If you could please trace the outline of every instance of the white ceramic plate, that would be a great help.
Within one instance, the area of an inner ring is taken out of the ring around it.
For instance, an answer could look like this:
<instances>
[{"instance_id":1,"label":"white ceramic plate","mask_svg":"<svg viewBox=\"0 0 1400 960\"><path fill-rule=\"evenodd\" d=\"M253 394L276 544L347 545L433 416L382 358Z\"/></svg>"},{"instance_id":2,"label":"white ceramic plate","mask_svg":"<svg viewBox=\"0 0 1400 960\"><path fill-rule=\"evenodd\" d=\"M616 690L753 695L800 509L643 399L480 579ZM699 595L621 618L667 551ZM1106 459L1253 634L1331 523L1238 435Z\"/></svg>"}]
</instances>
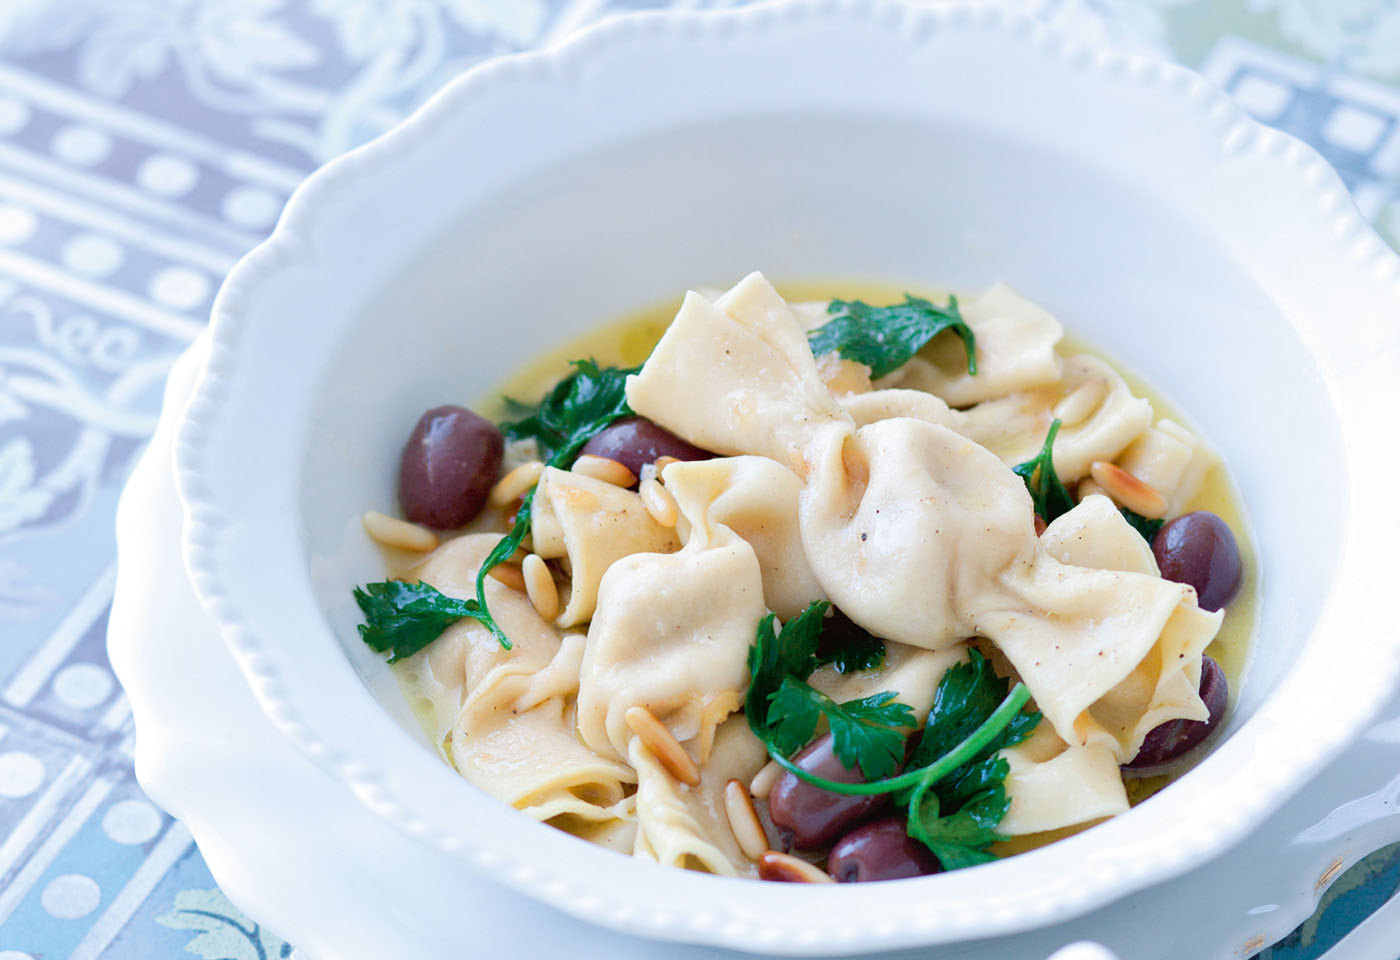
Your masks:
<instances>
[{"instance_id":1,"label":"white ceramic plate","mask_svg":"<svg viewBox=\"0 0 1400 960\"><path fill-rule=\"evenodd\" d=\"M977 4L788 3L716 15L661 14L614 21L551 51L492 63L462 78L395 133L326 167L297 192L272 239L235 268L216 303L211 351L179 432L177 484L186 509L185 552L194 588L267 714L289 739L387 821L580 918L648 935L802 954L944 942L1032 928L1088 910L1217 856L1296 790L1371 719L1392 692L1400 646L1385 600L1400 570L1386 524L1400 447L1375 441L1374 419L1398 408L1400 263L1355 212L1339 179L1308 147L1249 121L1223 94L1181 67L1075 47L1035 24ZM833 888L748 883L661 869L591 847L517 816L452 774L425 745L385 667L358 642L349 588L383 573L356 520L366 506L388 506L401 431L427 406L478 392L551 340L693 284L726 282L757 266L780 278L858 276L972 287L1005 278L1062 316L1072 329L1130 362L1188 410L1230 460L1255 525L1264 570L1259 649L1223 744L1171 789L1107 824L1047 848L972 870L906 882Z\"/></svg>"},{"instance_id":2,"label":"white ceramic plate","mask_svg":"<svg viewBox=\"0 0 1400 960\"><path fill-rule=\"evenodd\" d=\"M641 960L658 956L659 945L591 926L489 882L448 854L406 836L373 814L293 747L261 711L189 587L179 554L180 513L175 499L171 447L173 425L202 359L203 339L175 366L160 426L125 490L118 515L119 576L109 632L109 654L132 703L138 730L136 768L145 791L189 826L217 882L239 906L317 960L460 960L465 949L478 957L565 956L586 960ZM1223 859L1072 921L1020 936L953 946L918 956L978 960L1043 957L1064 944L1087 938L1108 944L1125 960L1237 960L1280 938L1310 914L1328 883L1364 854L1400 839L1400 702L1393 702L1366 735ZM711 949L670 945L665 955L681 960L714 957ZM1371 942L1390 943L1371 928Z\"/></svg>"}]
</instances>

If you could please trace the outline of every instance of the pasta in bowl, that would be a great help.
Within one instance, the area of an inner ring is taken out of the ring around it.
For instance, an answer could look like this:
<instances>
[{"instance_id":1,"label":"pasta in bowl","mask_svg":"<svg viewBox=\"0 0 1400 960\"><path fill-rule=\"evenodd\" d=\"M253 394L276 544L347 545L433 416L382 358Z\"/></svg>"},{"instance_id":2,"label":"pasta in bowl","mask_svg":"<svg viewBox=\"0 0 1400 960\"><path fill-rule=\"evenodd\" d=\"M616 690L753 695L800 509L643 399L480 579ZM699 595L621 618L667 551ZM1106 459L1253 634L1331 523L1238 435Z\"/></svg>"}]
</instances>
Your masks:
<instances>
[{"instance_id":1,"label":"pasta in bowl","mask_svg":"<svg viewBox=\"0 0 1400 960\"><path fill-rule=\"evenodd\" d=\"M757 272L713 299L691 292L643 363L629 370L585 361L503 426L509 446L491 422L457 406L427 411L403 449L399 495L410 522L366 515L399 577L357 591L366 643L390 656L445 758L468 780L531 817L640 858L722 875L793 881L896 879L980 864L1116 816L1190 760L1227 710L1227 671L1207 653L1247 575L1233 532L1217 513L1196 509L1210 479L1217 509L1242 523L1217 454L1188 428L1155 412L1110 364L1086 352L1061 353L1059 320L1003 284L942 307L920 297L877 308L858 300L790 304ZM1238 674L1250 627L1250 581L1229 633L1211 650Z\"/></svg>"}]
</instances>

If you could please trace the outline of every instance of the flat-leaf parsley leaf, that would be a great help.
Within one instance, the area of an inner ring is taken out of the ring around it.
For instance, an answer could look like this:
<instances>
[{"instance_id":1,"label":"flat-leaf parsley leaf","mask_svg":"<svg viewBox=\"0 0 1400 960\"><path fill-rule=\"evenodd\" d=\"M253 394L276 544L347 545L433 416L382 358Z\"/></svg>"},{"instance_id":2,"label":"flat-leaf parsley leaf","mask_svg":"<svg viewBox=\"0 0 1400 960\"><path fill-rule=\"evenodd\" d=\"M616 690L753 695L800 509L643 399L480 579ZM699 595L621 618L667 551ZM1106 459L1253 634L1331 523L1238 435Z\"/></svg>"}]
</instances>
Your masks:
<instances>
[{"instance_id":1,"label":"flat-leaf parsley leaf","mask_svg":"<svg viewBox=\"0 0 1400 960\"><path fill-rule=\"evenodd\" d=\"M886 306L872 306L861 301L832 300L827 307L832 319L807 334L814 356L834 352L843 358L867 365L876 379L887 375L905 363L941 331L952 330L963 340L969 374L976 374L975 338L972 330L962 318L956 298L950 295L947 306L941 308L928 300L905 294L905 303Z\"/></svg>"},{"instance_id":2,"label":"flat-leaf parsley leaf","mask_svg":"<svg viewBox=\"0 0 1400 960\"><path fill-rule=\"evenodd\" d=\"M844 766L852 770L858 765L865 778L878 779L892 774L903 759L906 729L914 725L916 716L908 705L894 701L895 693L886 691L865 698L839 703L802 680L788 675L771 699L767 719L772 741L785 754L794 753L814 737L819 719L823 716L827 719L833 739L833 750Z\"/></svg>"},{"instance_id":3,"label":"flat-leaf parsley leaf","mask_svg":"<svg viewBox=\"0 0 1400 960\"><path fill-rule=\"evenodd\" d=\"M909 810L908 834L926 845L947 871L985 863L998 858L986 849L1000 837L995 831L1011 805L1003 784L997 783L994 787L983 792L954 812L942 813L937 795L920 796Z\"/></svg>"},{"instance_id":4,"label":"flat-leaf parsley leaf","mask_svg":"<svg viewBox=\"0 0 1400 960\"><path fill-rule=\"evenodd\" d=\"M445 595L428 584L389 580L370 584L354 590L354 598L368 621L358 627L361 638L370 648L380 653L388 652L390 664L409 656L428 645L450 626L463 617L481 618L481 611L476 600L463 600Z\"/></svg>"},{"instance_id":5,"label":"flat-leaf parsley leaf","mask_svg":"<svg viewBox=\"0 0 1400 960\"><path fill-rule=\"evenodd\" d=\"M1013 471L1023 479L1032 499L1034 511L1047 524L1075 506L1075 501L1057 475L1053 461L1053 444L1062 422L1056 418L1050 426L1040 452L1033 458L1014 467Z\"/></svg>"},{"instance_id":6,"label":"flat-leaf parsley leaf","mask_svg":"<svg viewBox=\"0 0 1400 960\"><path fill-rule=\"evenodd\" d=\"M894 692L882 692L865 698L839 703L810 685L806 679L821 662L817 653L829 604L820 600L786 623L779 633L773 613L761 620L748 657L750 683L746 701L746 718L757 736L784 756L794 753L813 738L819 721L824 715L833 735L833 750L848 769L858 766L866 777L881 778L893 772L903 758L905 730L916 722L910 706L894 701Z\"/></svg>"},{"instance_id":7,"label":"flat-leaf parsley leaf","mask_svg":"<svg viewBox=\"0 0 1400 960\"><path fill-rule=\"evenodd\" d=\"M925 777L908 796L908 833L928 846L947 871L995 859L986 849L999 838L995 831L1010 805L1003 783L1010 766L998 752L1029 737L1040 720L1040 713L1018 712L965 761L937 777ZM995 674L989 661L976 649L969 649L969 659L950 668L941 680L912 764L927 766L965 742L999 710L1007 698L1008 682Z\"/></svg>"},{"instance_id":8,"label":"flat-leaf parsley leaf","mask_svg":"<svg viewBox=\"0 0 1400 960\"><path fill-rule=\"evenodd\" d=\"M573 361L574 371L554 386L538 405L533 407L512 401L511 406L515 412L529 414L517 420L500 423L501 431L512 440L535 438L541 458L556 468L567 466L586 442L614 421L633 413L626 401L625 390L626 378L641 368L601 368L591 358Z\"/></svg>"},{"instance_id":9,"label":"flat-leaf parsley leaf","mask_svg":"<svg viewBox=\"0 0 1400 960\"><path fill-rule=\"evenodd\" d=\"M826 617L823 623L816 654L818 667L830 663L839 674L878 668L884 661L886 650L884 642L869 633L837 609L832 616Z\"/></svg>"}]
</instances>

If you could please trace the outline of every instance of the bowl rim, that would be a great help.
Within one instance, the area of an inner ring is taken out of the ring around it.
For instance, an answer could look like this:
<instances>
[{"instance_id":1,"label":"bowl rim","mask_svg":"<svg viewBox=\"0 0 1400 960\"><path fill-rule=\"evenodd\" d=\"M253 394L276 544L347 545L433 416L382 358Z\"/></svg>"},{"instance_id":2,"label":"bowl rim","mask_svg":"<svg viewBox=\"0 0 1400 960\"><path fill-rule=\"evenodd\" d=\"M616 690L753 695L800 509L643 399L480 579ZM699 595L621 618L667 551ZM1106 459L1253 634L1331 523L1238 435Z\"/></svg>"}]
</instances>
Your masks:
<instances>
[{"instance_id":1,"label":"bowl rim","mask_svg":"<svg viewBox=\"0 0 1400 960\"><path fill-rule=\"evenodd\" d=\"M940 882L938 877L881 886L903 907L887 910L866 891L842 889L843 904L868 911L818 911L824 890L768 885L729 889L733 882L630 863L628 869L609 870L606 852L568 850L554 831L522 831L512 815L491 826L514 853L465 828L445 834L431 800L448 795L446 767L433 774L414 761L351 745L308 717L246 594L231 586L235 516L204 468L212 447L227 441L228 403L252 318L247 310L255 290L307 261L304 237L318 217L355 183L391 171L398 156L423 148L465 102L509 95L521 80L568 76L583 63L602 70L611 55L636 43L744 35L757 39L796 23L859 21L882 30L924 38L981 30L1060 69L1097 74L1154 107L1160 98L1198 120L1201 135L1233 160L1247 159L1286 179L1291 191L1277 200L1280 213L1299 229L1330 228L1306 234L1333 284L1347 283L1351 306L1379 335L1386 315L1400 315L1400 261L1356 211L1339 177L1313 149L1246 116L1225 94L1188 69L1150 58L1071 43L1043 24L993 5L962 2L917 7L892 0L780 0L738 10L637 13L599 24L554 47L483 64L454 80L396 129L324 166L295 191L271 236L234 267L215 300L209 353L178 427L175 449L177 487L185 514L182 549L195 592L247 678L262 708L294 744L374 810L417 838L451 850L495 878L583 918L641 935L794 953L898 947L1012 932L1079 913L1184 870L1233 844L1350 740L1381 709L1400 671L1400 637L1382 646L1337 713L1312 723L1301 740L1283 742L1300 728L1274 715L1248 758L1261 786L1228 808L1204 803L1213 818L1184 817L1177 827L1117 851L1065 841L1075 854L1052 858L1069 873L1050 886L983 905L962 901L932 907L922 898L893 891ZM1400 465L1400 455L1364 448L1347 413L1357 414L1379 397L1400 405L1400 389L1384 380L1386 360L1398 354L1394 344L1332 345L1322 359L1351 462L1371 469L1350 471L1349 491L1356 502L1383 502L1384 476ZM1400 572L1381 550L1380 533L1352 514L1338 576L1314 632L1376 629L1386 576ZM575 859L614 874L615 886L602 890L559 865ZM1302 684L1296 668L1269 700ZM1117 824L1106 824L1093 834L1125 840ZM1042 852L978 869L989 875ZM426 787L422 797L404 792L403 779ZM400 742L376 725L377 745ZM989 894L988 881L967 877L970 887ZM672 908L698 898L703 909ZM763 922L754 919L754 904L764 905ZM375 720L396 727L383 710ZM747 903L742 912L724 901Z\"/></svg>"}]
</instances>

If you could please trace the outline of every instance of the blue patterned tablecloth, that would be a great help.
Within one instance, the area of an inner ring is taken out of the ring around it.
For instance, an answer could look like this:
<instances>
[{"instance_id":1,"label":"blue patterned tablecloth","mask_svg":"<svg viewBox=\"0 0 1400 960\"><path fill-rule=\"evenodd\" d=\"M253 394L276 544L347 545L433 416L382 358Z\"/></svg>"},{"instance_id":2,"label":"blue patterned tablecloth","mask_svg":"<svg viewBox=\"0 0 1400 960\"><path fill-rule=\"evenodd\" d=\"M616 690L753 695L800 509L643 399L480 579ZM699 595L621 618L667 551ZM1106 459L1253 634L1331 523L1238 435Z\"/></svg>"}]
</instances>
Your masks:
<instances>
[{"instance_id":1,"label":"blue patterned tablecloth","mask_svg":"<svg viewBox=\"0 0 1400 960\"><path fill-rule=\"evenodd\" d=\"M267 233L290 191L318 164L390 126L451 76L484 58L548 43L588 23L633 7L729 7L723 0L216 0L0 0L0 960L215 958L258 960L295 955L294 949L245 918L219 892L185 829L144 798L131 773L131 713L105 659L104 637L114 578L113 514L122 482L155 422L167 369L206 322L212 295L232 263ZM1311 142L1337 167L1363 210L1393 244L1400 238L1400 4L1392 0L1007 0L1082 37L1165 54L1206 73L1261 119ZM1262 956L1276 960L1314 959L1400 887L1400 845L1374 854L1334 884L1320 913Z\"/></svg>"}]
</instances>

